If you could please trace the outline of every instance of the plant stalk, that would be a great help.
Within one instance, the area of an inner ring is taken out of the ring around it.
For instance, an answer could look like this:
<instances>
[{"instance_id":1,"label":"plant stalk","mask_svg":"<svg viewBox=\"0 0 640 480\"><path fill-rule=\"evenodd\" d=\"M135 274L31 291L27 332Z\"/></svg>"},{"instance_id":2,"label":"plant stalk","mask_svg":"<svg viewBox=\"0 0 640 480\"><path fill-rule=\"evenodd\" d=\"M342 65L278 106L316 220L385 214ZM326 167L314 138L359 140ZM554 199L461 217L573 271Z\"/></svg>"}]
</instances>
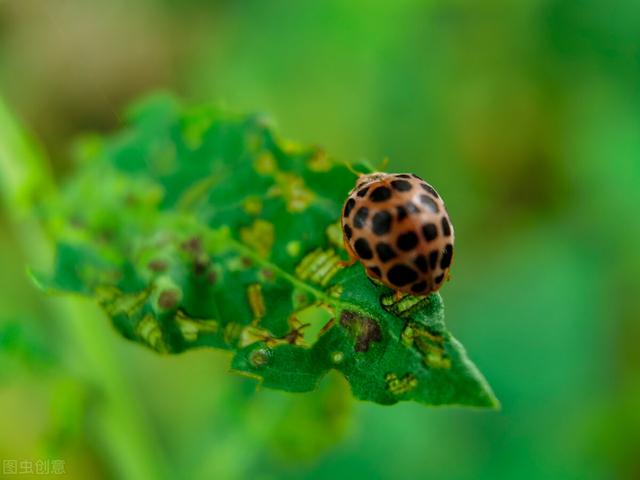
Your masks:
<instances>
[{"instance_id":1,"label":"plant stalk","mask_svg":"<svg viewBox=\"0 0 640 480\"><path fill-rule=\"evenodd\" d=\"M135 480L170 478L158 445L145 421L145 416L127 380L121 359L116 356L112 343L113 331L100 315L98 308L90 303L71 298L57 298L50 301L51 322L64 331L69 345L57 346L62 354L73 358L71 364L82 370L85 375L90 375L91 381L101 394L98 416L98 435L105 454L114 468L116 477ZM23 248L25 257L31 266L50 268L53 261L53 250L43 227L33 215L34 199L55 195L55 188L48 164L43 156L29 139L0 98L0 201L13 231Z\"/></svg>"}]
</instances>

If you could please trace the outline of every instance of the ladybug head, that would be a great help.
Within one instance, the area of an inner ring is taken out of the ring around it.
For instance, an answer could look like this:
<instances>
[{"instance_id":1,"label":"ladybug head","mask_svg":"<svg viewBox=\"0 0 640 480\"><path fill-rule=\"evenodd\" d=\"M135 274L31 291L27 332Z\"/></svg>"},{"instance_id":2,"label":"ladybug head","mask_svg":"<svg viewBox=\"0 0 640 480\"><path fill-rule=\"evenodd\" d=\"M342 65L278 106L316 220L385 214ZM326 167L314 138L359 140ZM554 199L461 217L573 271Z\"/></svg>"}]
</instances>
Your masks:
<instances>
[{"instance_id":1,"label":"ladybug head","mask_svg":"<svg viewBox=\"0 0 640 480\"><path fill-rule=\"evenodd\" d=\"M356 182L356 186L358 187L374 182L383 180L390 175L383 172L374 172L369 174L361 174Z\"/></svg>"}]
</instances>

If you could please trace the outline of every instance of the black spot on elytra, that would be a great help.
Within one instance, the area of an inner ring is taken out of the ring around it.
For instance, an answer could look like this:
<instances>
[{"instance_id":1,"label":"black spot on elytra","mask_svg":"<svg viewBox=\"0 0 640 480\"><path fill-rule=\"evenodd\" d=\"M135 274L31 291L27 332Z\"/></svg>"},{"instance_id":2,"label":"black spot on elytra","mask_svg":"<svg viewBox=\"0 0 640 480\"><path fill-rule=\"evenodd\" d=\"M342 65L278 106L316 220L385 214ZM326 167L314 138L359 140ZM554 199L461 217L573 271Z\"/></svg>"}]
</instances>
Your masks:
<instances>
[{"instance_id":1,"label":"black spot on elytra","mask_svg":"<svg viewBox=\"0 0 640 480\"><path fill-rule=\"evenodd\" d=\"M397 220L400 221L407 217L407 210L402 206L397 206L396 208L397 216Z\"/></svg>"},{"instance_id":2,"label":"black spot on elytra","mask_svg":"<svg viewBox=\"0 0 640 480\"><path fill-rule=\"evenodd\" d=\"M406 210L410 213L416 213L420 212L420 210L414 203L410 202L408 202L405 206Z\"/></svg>"},{"instance_id":3,"label":"black spot on elytra","mask_svg":"<svg viewBox=\"0 0 640 480\"><path fill-rule=\"evenodd\" d=\"M368 317L348 311L343 311L340 317L340 324L349 331L350 334L355 336L355 341L354 350L358 352L367 352L372 342L378 342L382 340L382 334L379 324L372 319Z\"/></svg>"},{"instance_id":4,"label":"black spot on elytra","mask_svg":"<svg viewBox=\"0 0 640 480\"><path fill-rule=\"evenodd\" d=\"M398 236L397 245L401 250L408 251L414 248L417 244L419 240L417 236L413 231L409 231Z\"/></svg>"},{"instance_id":5,"label":"black spot on elytra","mask_svg":"<svg viewBox=\"0 0 640 480\"><path fill-rule=\"evenodd\" d=\"M376 266L371 266L373 267L369 267L368 269L374 276L379 277L381 276L381 272L380 268Z\"/></svg>"},{"instance_id":6,"label":"black spot on elytra","mask_svg":"<svg viewBox=\"0 0 640 480\"><path fill-rule=\"evenodd\" d=\"M439 211L438 205L437 205L435 201L431 196L423 194L424 195L420 195L420 200L423 205L424 205L434 213L438 213Z\"/></svg>"},{"instance_id":7,"label":"black spot on elytra","mask_svg":"<svg viewBox=\"0 0 640 480\"><path fill-rule=\"evenodd\" d=\"M380 202L388 200L391 196L391 190L385 186L381 186L373 190L369 197L372 201L376 202Z\"/></svg>"},{"instance_id":8,"label":"black spot on elytra","mask_svg":"<svg viewBox=\"0 0 640 480\"><path fill-rule=\"evenodd\" d=\"M345 218L349 216L356 202L355 201L353 198L349 198L346 203L344 209L344 216Z\"/></svg>"},{"instance_id":9,"label":"black spot on elytra","mask_svg":"<svg viewBox=\"0 0 640 480\"><path fill-rule=\"evenodd\" d=\"M432 270L436 268L439 252L435 250L429 253L429 263L430 267Z\"/></svg>"},{"instance_id":10,"label":"black spot on elytra","mask_svg":"<svg viewBox=\"0 0 640 480\"><path fill-rule=\"evenodd\" d=\"M387 262L387 261L396 257L396 253L391 247L391 246L383 242L381 242L376 245L376 252L379 258L383 262Z\"/></svg>"},{"instance_id":11,"label":"black spot on elytra","mask_svg":"<svg viewBox=\"0 0 640 480\"><path fill-rule=\"evenodd\" d=\"M358 238L354 244L354 248L358 256L363 259L367 260L373 258L373 253L367 240L363 238Z\"/></svg>"},{"instance_id":12,"label":"black spot on elytra","mask_svg":"<svg viewBox=\"0 0 640 480\"><path fill-rule=\"evenodd\" d=\"M420 183L421 187L427 192L434 196L434 197L439 198L439 194L437 193L435 189L426 183Z\"/></svg>"},{"instance_id":13,"label":"black spot on elytra","mask_svg":"<svg viewBox=\"0 0 640 480\"><path fill-rule=\"evenodd\" d=\"M422 229L423 236L425 237L425 240L430 241L434 240L437 236L437 230L436 225L432 223L428 223L423 226Z\"/></svg>"},{"instance_id":14,"label":"black spot on elytra","mask_svg":"<svg viewBox=\"0 0 640 480\"><path fill-rule=\"evenodd\" d=\"M421 254L416 257L416 258L414 262L415 266L423 273L427 272L429 268L426 257Z\"/></svg>"},{"instance_id":15,"label":"black spot on elytra","mask_svg":"<svg viewBox=\"0 0 640 480\"><path fill-rule=\"evenodd\" d=\"M411 290L414 293L421 293L425 291L427 287L427 283L425 281L421 281L416 283L412 285Z\"/></svg>"},{"instance_id":16,"label":"black spot on elytra","mask_svg":"<svg viewBox=\"0 0 640 480\"><path fill-rule=\"evenodd\" d=\"M380 211L375 214L372 219L372 228L373 232L377 235L383 235L389 232L391 227L392 217L390 213L386 211Z\"/></svg>"},{"instance_id":17,"label":"black spot on elytra","mask_svg":"<svg viewBox=\"0 0 640 480\"><path fill-rule=\"evenodd\" d=\"M443 233L446 236L450 236L451 234L451 230L450 225L446 217L447 216L443 216L441 221Z\"/></svg>"},{"instance_id":18,"label":"black spot on elytra","mask_svg":"<svg viewBox=\"0 0 640 480\"><path fill-rule=\"evenodd\" d=\"M356 212L354 216L353 223L354 227L359 229L363 228L369 214L369 209L366 207L360 207Z\"/></svg>"},{"instance_id":19,"label":"black spot on elytra","mask_svg":"<svg viewBox=\"0 0 640 480\"><path fill-rule=\"evenodd\" d=\"M449 267L451 263L453 251L453 247L451 244L447 244L443 250L443 254L440 263L440 268L445 269Z\"/></svg>"},{"instance_id":20,"label":"black spot on elytra","mask_svg":"<svg viewBox=\"0 0 640 480\"><path fill-rule=\"evenodd\" d=\"M403 192L411 190L412 186L411 183L405 180L392 180L391 185L394 189L398 191Z\"/></svg>"},{"instance_id":21,"label":"black spot on elytra","mask_svg":"<svg viewBox=\"0 0 640 480\"><path fill-rule=\"evenodd\" d=\"M411 174L412 177L417 179L421 181L422 181L424 180L420 177L414 174Z\"/></svg>"},{"instance_id":22,"label":"black spot on elytra","mask_svg":"<svg viewBox=\"0 0 640 480\"><path fill-rule=\"evenodd\" d=\"M412 283L417 280L418 276L416 271L409 267L405 265L400 263L395 265L388 271L387 276L390 283L396 286L401 287Z\"/></svg>"},{"instance_id":23,"label":"black spot on elytra","mask_svg":"<svg viewBox=\"0 0 640 480\"><path fill-rule=\"evenodd\" d=\"M443 280L444 278L444 274L441 274L436 277L435 278L435 282L436 284L440 284Z\"/></svg>"},{"instance_id":24,"label":"black spot on elytra","mask_svg":"<svg viewBox=\"0 0 640 480\"><path fill-rule=\"evenodd\" d=\"M364 197L367 193L369 189L369 186L366 186L358 191L357 194L358 197Z\"/></svg>"},{"instance_id":25,"label":"black spot on elytra","mask_svg":"<svg viewBox=\"0 0 640 480\"><path fill-rule=\"evenodd\" d=\"M349 225L345 224L343 228L345 235L348 240L351 239L353 231Z\"/></svg>"},{"instance_id":26,"label":"black spot on elytra","mask_svg":"<svg viewBox=\"0 0 640 480\"><path fill-rule=\"evenodd\" d=\"M397 178L411 178L411 175L407 174L398 174L394 176Z\"/></svg>"}]
</instances>

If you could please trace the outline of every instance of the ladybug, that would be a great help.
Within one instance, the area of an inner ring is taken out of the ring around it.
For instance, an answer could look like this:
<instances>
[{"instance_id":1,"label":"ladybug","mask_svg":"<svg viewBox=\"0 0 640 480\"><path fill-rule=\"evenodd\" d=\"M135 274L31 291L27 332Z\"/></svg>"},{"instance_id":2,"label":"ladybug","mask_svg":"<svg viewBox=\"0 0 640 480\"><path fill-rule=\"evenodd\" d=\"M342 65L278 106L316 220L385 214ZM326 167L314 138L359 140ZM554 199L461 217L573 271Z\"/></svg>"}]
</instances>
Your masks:
<instances>
[{"instance_id":1,"label":"ladybug","mask_svg":"<svg viewBox=\"0 0 640 480\"><path fill-rule=\"evenodd\" d=\"M426 295L439 289L448 275L453 256L454 231L442 198L433 187L414 174L391 174L378 172L359 176L355 187L349 194L342 211L342 225L345 247L349 255L351 264L358 260L363 264L369 276L395 290L398 296L401 292L417 295Z\"/></svg>"}]
</instances>

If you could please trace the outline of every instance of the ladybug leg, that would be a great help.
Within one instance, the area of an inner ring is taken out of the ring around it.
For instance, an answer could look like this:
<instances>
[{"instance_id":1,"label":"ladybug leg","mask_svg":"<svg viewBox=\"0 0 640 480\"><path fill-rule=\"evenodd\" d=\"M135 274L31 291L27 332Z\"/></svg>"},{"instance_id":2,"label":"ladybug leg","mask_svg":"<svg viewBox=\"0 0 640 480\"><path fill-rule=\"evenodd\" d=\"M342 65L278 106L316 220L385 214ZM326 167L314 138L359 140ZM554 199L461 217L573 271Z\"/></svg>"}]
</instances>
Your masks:
<instances>
[{"instance_id":1,"label":"ladybug leg","mask_svg":"<svg viewBox=\"0 0 640 480\"><path fill-rule=\"evenodd\" d=\"M400 290L396 290L395 293L395 299L396 301L400 301L403 297L403 295L401 291Z\"/></svg>"},{"instance_id":2,"label":"ladybug leg","mask_svg":"<svg viewBox=\"0 0 640 480\"><path fill-rule=\"evenodd\" d=\"M353 251L346 239L343 239L344 245L344 247L349 257L349 260L343 261L345 260L342 260L337 264L342 267L347 267L351 266L356 263L358 259L357 255Z\"/></svg>"},{"instance_id":3,"label":"ladybug leg","mask_svg":"<svg viewBox=\"0 0 640 480\"><path fill-rule=\"evenodd\" d=\"M356 263L357 259L353 258L348 259L350 260L342 260L338 262L338 265L345 268L353 265Z\"/></svg>"}]
</instances>

